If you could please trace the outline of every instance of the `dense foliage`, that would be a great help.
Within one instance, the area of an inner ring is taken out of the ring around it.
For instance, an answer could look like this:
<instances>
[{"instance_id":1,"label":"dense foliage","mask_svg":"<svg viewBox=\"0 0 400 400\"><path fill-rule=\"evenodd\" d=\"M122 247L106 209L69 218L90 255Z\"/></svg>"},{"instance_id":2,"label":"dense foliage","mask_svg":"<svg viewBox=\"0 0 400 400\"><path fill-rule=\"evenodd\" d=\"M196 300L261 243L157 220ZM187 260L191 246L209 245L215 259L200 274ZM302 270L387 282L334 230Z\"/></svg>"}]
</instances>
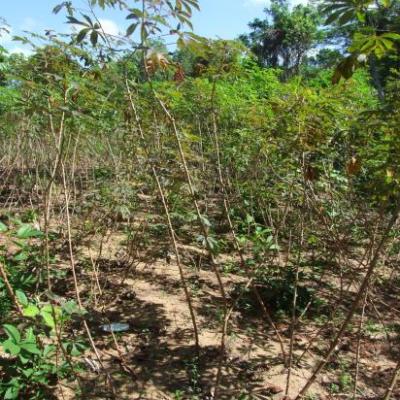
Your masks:
<instances>
[{"instance_id":1,"label":"dense foliage","mask_svg":"<svg viewBox=\"0 0 400 400\"><path fill-rule=\"evenodd\" d=\"M164 335L178 341L163 351L176 357L168 366L184 369L188 379L173 390L165 384L164 392L176 399L261 399L248 380L231 386L229 382L236 379L233 351L228 344L244 334L263 349L275 342L274 358L261 354L262 365L279 364L286 383L285 395L295 398L340 398L372 394L387 399L400 393L395 387L400 369L397 353L390 347L385 353L391 364L375 386L369 384L368 371L360 374L362 343L376 324L385 332L400 332L396 304L398 299L400 232L397 220L400 209L399 8L399 1L322 1L315 5L290 7L289 1L273 0L264 18L250 22L250 33L237 40L210 40L189 32L192 11L199 8L197 0L150 0L127 2L120 0L92 0L87 13L64 1L53 11L66 13L67 21L79 28L69 37L53 34L15 38L33 47L30 57L0 52L0 323L0 396L5 399L35 399L64 398L65 387L71 388L76 398L133 398L122 382L149 381L148 374L134 370L147 362L160 363L160 337ZM125 342L123 321L139 327L144 314L156 321L156 310L143 308L132 290L153 264L154 269L162 263L161 277L148 275L151 283L172 296L175 288L168 290L168 266L174 269L189 323L172 333L167 323L153 331L145 328ZM120 9L131 23L124 37L107 36L96 16L96 7ZM176 50L169 54L159 36L167 32L177 40ZM292 373L306 368L306 376L295 389ZM95 396L86 385L89 381L102 387ZM281 391L263 382L268 397ZM211 329L218 342L205 347ZM325 369L329 369L328 386L319 378ZM151 349L152 354L134 359L144 349ZM147 399L173 398L151 393ZM157 386L158 369L152 376Z\"/></svg>"}]
</instances>

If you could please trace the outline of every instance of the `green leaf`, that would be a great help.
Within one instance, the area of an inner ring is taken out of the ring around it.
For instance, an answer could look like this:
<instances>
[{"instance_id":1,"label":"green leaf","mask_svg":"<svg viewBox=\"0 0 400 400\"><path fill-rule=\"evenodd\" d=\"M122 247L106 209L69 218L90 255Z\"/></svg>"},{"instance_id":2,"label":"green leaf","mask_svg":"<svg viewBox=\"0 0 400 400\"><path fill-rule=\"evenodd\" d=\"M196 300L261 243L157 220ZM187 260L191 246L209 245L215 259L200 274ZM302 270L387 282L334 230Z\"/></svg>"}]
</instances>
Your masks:
<instances>
[{"instance_id":1,"label":"green leaf","mask_svg":"<svg viewBox=\"0 0 400 400\"><path fill-rule=\"evenodd\" d=\"M360 22L364 22L366 21L366 17L365 13L359 12L356 13L358 19Z\"/></svg>"},{"instance_id":2,"label":"green leaf","mask_svg":"<svg viewBox=\"0 0 400 400\"><path fill-rule=\"evenodd\" d=\"M32 304L31 304L24 308L23 313L24 316L27 317L33 318L40 314L40 310L39 309L36 305Z\"/></svg>"},{"instance_id":3,"label":"green leaf","mask_svg":"<svg viewBox=\"0 0 400 400\"><path fill-rule=\"evenodd\" d=\"M349 10L341 15L339 19L339 23L342 25L344 25L353 20L355 15L353 10ZM357 15L360 20L363 18L363 14L361 13L357 13Z\"/></svg>"},{"instance_id":4,"label":"green leaf","mask_svg":"<svg viewBox=\"0 0 400 400\"><path fill-rule=\"evenodd\" d=\"M252 215L248 214L246 216L246 223L249 225L253 223L254 223L254 219Z\"/></svg>"},{"instance_id":5,"label":"green leaf","mask_svg":"<svg viewBox=\"0 0 400 400\"><path fill-rule=\"evenodd\" d=\"M349 79L353 74L357 65L357 63L356 59L353 55L346 58L340 62L335 71L332 81L333 84L337 84L342 78Z\"/></svg>"},{"instance_id":6,"label":"green leaf","mask_svg":"<svg viewBox=\"0 0 400 400\"><path fill-rule=\"evenodd\" d=\"M68 16L67 19L68 19L68 23L70 24L74 24L79 25L88 26L87 24L81 21L80 21L74 17L72 16Z\"/></svg>"},{"instance_id":7,"label":"green leaf","mask_svg":"<svg viewBox=\"0 0 400 400\"><path fill-rule=\"evenodd\" d=\"M19 388L15 386L13 386L8 388L4 395L4 399L6 400L17 399L19 395Z\"/></svg>"},{"instance_id":8,"label":"green leaf","mask_svg":"<svg viewBox=\"0 0 400 400\"><path fill-rule=\"evenodd\" d=\"M14 261L24 261L28 259L29 258L29 254L27 252L23 251L22 251L15 256L13 258Z\"/></svg>"},{"instance_id":9,"label":"green leaf","mask_svg":"<svg viewBox=\"0 0 400 400\"><path fill-rule=\"evenodd\" d=\"M12 355L14 356L19 354L21 350L20 346L19 346L10 339L2 343L2 348L3 346L4 351L8 352Z\"/></svg>"},{"instance_id":10,"label":"green leaf","mask_svg":"<svg viewBox=\"0 0 400 400\"><path fill-rule=\"evenodd\" d=\"M23 369L22 372L26 378L30 378L34 372L35 371L31 368L27 368L29 369Z\"/></svg>"},{"instance_id":11,"label":"green leaf","mask_svg":"<svg viewBox=\"0 0 400 400\"><path fill-rule=\"evenodd\" d=\"M4 329L6 333L9 337L11 339L15 342L13 343L19 343L21 339L21 336L18 330L15 326L7 324L6 324L4 325L3 326L3 330Z\"/></svg>"},{"instance_id":12,"label":"green leaf","mask_svg":"<svg viewBox=\"0 0 400 400\"><path fill-rule=\"evenodd\" d=\"M75 357L80 355L82 354L80 350L77 348L75 344L73 344L71 349L70 354Z\"/></svg>"},{"instance_id":13,"label":"green leaf","mask_svg":"<svg viewBox=\"0 0 400 400\"><path fill-rule=\"evenodd\" d=\"M43 233L40 231L34 228L30 225L29 224L25 224L21 226L17 232L17 236L20 240L21 239L38 238L43 236Z\"/></svg>"},{"instance_id":14,"label":"green leaf","mask_svg":"<svg viewBox=\"0 0 400 400\"><path fill-rule=\"evenodd\" d=\"M380 39L381 44L388 50L391 50L393 48L394 44L394 42L388 39L386 39L382 37Z\"/></svg>"},{"instance_id":15,"label":"green leaf","mask_svg":"<svg viewBox=\"0 0 400 400\"><path fill-rule=\"evenodd\" d=\"M55 322L53 317L52 314L44 312L42 312L40 313L44 321L47 326L53 329L55 328Z\"/></svg>"},{"instance_id":16,"label":"green leaf","mask_svg":"<svg viewBox=\"0 0 400 400\"><path fill-rule=\"evenodd\" d=\"M185 0L184 3L188 3L189 4L197 10L200 11L200 7L198 1L199 0Z\"/></svg>"},{"instance_id":17,"label":"green leaf","mask_svg":"<svg viewBox=\"0 0 400 400\"><path fill-rule=\"evenodd\" d=\"M91 33L90 38L91 43L94 48L97 44L99 35L97 31L95 30L94 29Z\"/></svg>"},{"instance_id":18,"label":"green leaf","mask_svg":"<svg viewBox=\"0 0 400 400\"><path fill-rule=\"evenodd\" d=\"M55 346L53 345L46 345L44 348L43 352L43 356L47 358L50 357L54 354L55 354Z\"/></svg>"},{"instance_id":19,"label":"green leaf","mask_svg":"<svg viewBox=\"0 0 400 400\"><path fill-rule=\"evenodd\" d=\"M128 19L140 19L144 17L146 17L146 13L143 13L142 10L141 10L137 8L134 8L130 9L131 13L125 18Z\"/></svg>"},{"instance_id":20,"label":"green leaf","mask_svg":"<svg viewBox=\"0 0 400 400\"><path fill-rule=\"evenodd\" d=\"M91 27L93 27L94 26L92 21L90 17L86 15L82 14L82 15L87 22L87 24L85 24Z\"/></svg>"},{"instance_id":21,"label":"green leaf","mask_svg":"<svg viewBox=\"0 0 400 400\"><path fill-rule=\"evenodd\" d=\"M68 301L62 305L62 309L65 313L69 315L76 314L84 314L85 312L85 311L80 309L76 302L72 300Z\"/></svg>"},{"instance_id":22,"label":"green leaf","mask_svg":"<svg viewBox=\"0 0 400 400\"><path fill-rule=\"evenodd\" d=\"M3 233L7 231L8 229L6 225L0 221L0 233Z\"/></svg>"},{"instance_id":23,"label":"green leaf","mask_svg":"<svg viewBox=\"0 0 400 400\"><path fill-rule=\"evenodd\" d=\"M383 34L379 37L383 38L396 40L400 40L400 34L394 32L391 32Z\"/></svg>"},{"instance_id":24,"label":"green leaf","mask_svg":"<svg viewBox=\"0 0 400 400\"><path fill-rule=\"evenodd\" d=\"M25 365L30 361L31 357L25 353L24 355L21 351L18 356L21 362Z\"/></svg>"},{"instance_id":25,"label":"green leaf","mask_svg":"<svg viewBox=\"0 0 400 400\"><path fill-rule=\"evenodd\" d=\"M76 37L76 41L77 43L81 43L85 38L87 34L90 30L89 28L84 28L86 29L83 29L78 33Z\"/></svg>"},{"instance_id":26,"label":"green leaf","mask_svg":"<svg viewBox=\"0 0 400 400\"><path fill-rule=\"evenodd\" d=\"M381 0L382 5L386 8L389 8L391 6L392 2L392 0Z\"/></svg>"},{"instance_id":27,"label":"green leaf","mask_svg":"<svg viewBox=\"0 0 400 400\"><path fill-rule=\"evenodd\" d=\"M21 305L26 306L29 304L28 300L25 294L25 293L20 290L16 290L16 292L15 293L17 298L21 304Z\"/></svg>"},{"instance_id":28,"label":"green leaf","mask_svg":"<svg viewBox=\"0 0 400 400\"><path fill-rule=\"evenodd\" d=\"M25 342L36 342L36 337L35 335L32 327L29 327L25 334Z\"/></svg>"},{"instance_id":29,"label":"green leaf","mask_svg":"<svg viewBox=\"0 0 400 400\"><path fill-rule=\"evenodd\" d=\"M64 3L60 3L62 4L59 4L54 7L52 12L55 14L58 14L64 6Z\"/></svg>"},{"instance_id":30,"label":"green leaf","mask_svg":"<svg viewBox=\"0 0 400 400\"><path fill-rule=\"evenodd\" d=\"M53 311L57 320L61 316L61 311L59 307L54 307L54 312L51 305L47 305L40 310L40 314L42 317L47 326L53 329L55 328L56 322L53 316Z\"/></svg>"},{"instance_id":31,"label":"green leaf","mask_svg":"<svg viewBox=\"0 0 400 400\"><path fill-rule=\"evenodd\" d=\"M218 241L216 239L212 237L210 237L206 238L209 249L215 254L216 254L218 250Z\"/></svg>"},{"instance_id":32,"label":"green leaf","mask_svg":"<svg viewBox=\"0 0 400 400\"><path fill-rule=\"evenodd\" d=\"M209 227L211 227L211 224L207 217L206 217L202 215L200 216L201 222L204 226L208 228Z\"/></svg>"},{"instance_id":33,"label":"green leaf","mask_svg":"<svg viewBox=\"0 0 400 400\"><path fill-rule=\"evenodd\" d=\"M136 23L132 24L128 27L126 32L126 36L128 36L132 35L135 31L139 24L140 23Z\"/></svg>"},{"instance_id":34,"label":"green leaf","mask_svg":"<svg viewBox=\"0 0 400 400\"><path fill-rule=\"evenodd\" d=\"M32 342L24 342L20 344L21 349L22 349L32 354L41 355L41 352L36 343Z\"/></svg>"}]
</instances>

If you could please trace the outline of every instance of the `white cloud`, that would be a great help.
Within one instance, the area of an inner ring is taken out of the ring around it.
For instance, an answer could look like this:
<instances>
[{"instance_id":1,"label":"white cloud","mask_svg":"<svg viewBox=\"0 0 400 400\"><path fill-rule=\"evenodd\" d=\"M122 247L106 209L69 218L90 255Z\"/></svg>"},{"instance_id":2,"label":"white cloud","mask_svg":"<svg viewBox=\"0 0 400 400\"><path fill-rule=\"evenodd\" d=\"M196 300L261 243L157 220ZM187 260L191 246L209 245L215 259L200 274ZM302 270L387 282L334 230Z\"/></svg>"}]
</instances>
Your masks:
<instances>
[{"instance_id":1,"label":"white cloud","mask_svg":"<svg viewBox=\"0 0 400 400\"><path fill-rule=\"evenodd\" d=\"M117 24L113 21L109 19L106 19L100 18L99 21L105 33L110 35L117 36L119 35L120 31L120 30Z\"/></svg>"},{"instance_id":2,"label":"white cloud","mask_svg":"<svg viewBox=\"0 0 400 400\"><path fill-rule=\"evenodd\" d=\"M22 54L26 56L30 56L33 52L32 49L27 46L21 45L24 47L18 46L17 46L15 41L11 40L13 39L13 32L11 28L7 28L9 32L2 32L0 36L0 45L4 46L8 51L11 54Z\"/></svg>"},{"instance_id":3,"label":"white cloud","mask_svg":"<svg viewBox=\"0 0 400 400\"><path fill-rule=\"evenodd\" d=\"M9 50L9 53L14 54L21 54L25 56L29 56L33 54L32 50L28 48L18 47L16 47Z\"/></svg>"}]
</instances>

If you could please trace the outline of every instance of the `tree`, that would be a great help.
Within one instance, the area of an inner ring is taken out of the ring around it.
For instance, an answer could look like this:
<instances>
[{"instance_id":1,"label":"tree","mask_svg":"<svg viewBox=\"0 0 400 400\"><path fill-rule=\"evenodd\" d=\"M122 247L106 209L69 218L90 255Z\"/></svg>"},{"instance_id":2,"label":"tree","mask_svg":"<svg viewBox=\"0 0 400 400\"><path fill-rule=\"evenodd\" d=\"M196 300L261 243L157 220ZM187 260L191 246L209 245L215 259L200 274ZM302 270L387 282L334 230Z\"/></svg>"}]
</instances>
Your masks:
<instances>
[{"instance_id":1,"label":"tree","mask_svg":"<svg viewBox=\"0 0 400 400\"><path fill-rule=\"evenodd\" d=\"M223 72L227 72L239 66L243 60L248 56L249 52L242 42L237 40L209 40L201 46L195 45L196 46L190 45L176 51L173 56L174 60L181 65L186 75L191 76L196 76L200 75L207 70L214 73Z\"/></svg>"},{"instance_id":2,"label":"tree","mask_svg":"<svg viewBox=\"0 0 400 400\"><path fill-rule=\"evenodd\" d=\"M384 88L387 80L391 75L391 70L399 66L400 36L400 2L396 0L342 0L338 1L326 0L321 3L321 12L326 15L325 23L331 30L329 35L331 39L335 39L337 43L344 43L348 55L338 66L333 81L337 82L342 78L349 78L357 67L366 62L369 68L373 83L381 99L384 97Z\"/></svg>"},{"instance_id":3,"label":"tree","mask_svg":"<svg viewBox=\"0 0 400 400\"><path fill-rule=\"evenodd\" d=\"M308 64L311 66L323 69L327 69L335 67L340 59L343 57L340 51L336 49L327 48L323 48L313 57L308 58Z\"/></svg>"},{"instance_id":4,"label":"tree","mask_svg":"<svg viewBox=\"0 0 400 400\"><path fill-rule=\"evenodd\" d=\"M289 74L298 73L307 52L315 46L321 38L322 34L318 27L320 19L317 10L310 6L298 5L292 9L290 9L288 0L272 0L270 8L265 8L266 18L262 20L257 18L248 25L251 29L250 34L240 36L241 40L255 53L258 58L260 65L268 67L283 67Z\"/></svg>"}]
</instances>

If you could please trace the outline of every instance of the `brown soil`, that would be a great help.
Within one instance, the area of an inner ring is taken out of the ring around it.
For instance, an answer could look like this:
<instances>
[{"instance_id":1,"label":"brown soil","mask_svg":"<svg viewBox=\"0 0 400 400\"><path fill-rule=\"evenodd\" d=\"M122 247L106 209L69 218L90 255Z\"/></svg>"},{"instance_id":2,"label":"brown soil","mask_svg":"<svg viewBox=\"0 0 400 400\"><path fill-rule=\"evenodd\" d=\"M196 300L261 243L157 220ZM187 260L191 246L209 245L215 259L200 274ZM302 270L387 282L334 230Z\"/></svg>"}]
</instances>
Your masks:
<instances>
[{"instance_id":1,"label":"brown soil","mask_svg":"<svg viewBox=\"0 0 400 400\"><path fill-rule=\"evenodd\" d=\"M94 264L99 268L99 279L103 292L100 296L96 287L92 267L79 268L79 279L84 298L88 299L89 290L97 291L96 302L87 302L88 320L95 338L96 345L101 352L105 370L97 374L89 371L84 375L83 386L87 399L147 399L151 400L174 399L210 399L219 358L221 302L214 273L208 268L197 270L189 265L185 267L187 280L190 282L200 335L201 353L196 364L192 325L179 277L179 272L173 258L168 262L163 258L154 258L145 262L141 261L133 268L117 256L125 246L123 235L111 235L103 247L101 259ZM226 399L247 399L283 399L288 371L284 368L280 347L273 330L264 319L235 312L232 318L224 359L221 398ZM393 356L398 336L390 343L383 337L378 340L372 336L362 338L359 390L362 394L357 398L372 399L382 394L396 361ZM354 337L347 336L341 346L340 358L334 359L310 392L310 399L334 399L349 398L353 387L347 387L347 393L340 393L340 378L345 368L352 374L354 369L355 347L346 343L355 343ZM306 382L324 349L319 342L302 360L301 365L294 368L288 397L293 398ZM300 356L310 339L319 328L318 324L308 321L301 325L295 337L295 355ZM110 334L101 332L98 326L110 322L128 322L131 330L122 334L116 334L116 343ZM89 260L96 252L96 238L78 249L79 260ZM228 293L237 282L246 282L243 277L232 274L224 274L224 281ZM289 326L286 321L278 325L287 349L289 345ZM180 248L188 260L202 250L187 245ZM86 357L95 361L95 356L88 351ZM63 294L71 298L75 295L71 291ZM66 388L61 398L68 398ZM338 393L331 393L336 386ZM199 392L198 397L189 394ZM327 333L326 345L330 339ZM230 258L225 254L225 261Z\"/></svg>"}]
</instances>

